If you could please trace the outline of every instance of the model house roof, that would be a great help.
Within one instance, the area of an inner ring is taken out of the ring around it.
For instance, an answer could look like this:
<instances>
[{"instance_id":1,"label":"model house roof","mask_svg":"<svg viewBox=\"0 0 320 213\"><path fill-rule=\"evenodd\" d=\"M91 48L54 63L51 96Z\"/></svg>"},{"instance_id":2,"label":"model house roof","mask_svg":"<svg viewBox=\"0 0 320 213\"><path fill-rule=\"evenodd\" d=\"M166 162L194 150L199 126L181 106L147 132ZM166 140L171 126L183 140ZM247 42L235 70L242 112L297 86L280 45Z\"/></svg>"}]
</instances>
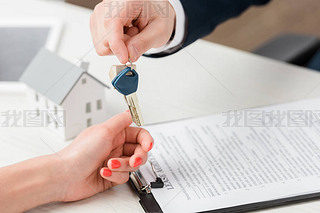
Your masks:
<instances>
[{"instance_id":1,"label":"model house roof","mask_svg":"<svg viewBox=\"0 0 320 213\"><path fill-rule=\"evenodd\" d=\"M84 73L88 75L94 79L99 83L108 88L109 87L98 80L88 73L83 69L59 57L55 54L45 49L41 49L30 64L20 78L20 81L24 82L29 86L48 98L58 104L62 104L62 103L72 89L76 83Z\"/></svg>"}]
</instances>

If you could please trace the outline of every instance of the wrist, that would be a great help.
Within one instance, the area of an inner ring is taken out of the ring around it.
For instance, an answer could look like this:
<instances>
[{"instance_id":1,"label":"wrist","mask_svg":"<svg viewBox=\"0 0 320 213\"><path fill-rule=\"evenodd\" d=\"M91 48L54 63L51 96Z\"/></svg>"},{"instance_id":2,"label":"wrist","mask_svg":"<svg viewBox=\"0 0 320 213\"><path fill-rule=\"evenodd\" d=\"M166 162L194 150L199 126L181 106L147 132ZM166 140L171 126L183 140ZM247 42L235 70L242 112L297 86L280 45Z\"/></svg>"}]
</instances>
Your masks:
<instances>
[{"instance_id":1,"label":"wrist","mask_svg":"<svg viewBox=\"0 0 320 213\"><path fill-rule=\"evenodd\" d=\"M51 198L50 202L58 201L62 201L64 200L65 190L65 185L68 181L68 169L66 163L59 155L59 153L58 153L50 155L44 156L46 158L48 171L47 169L46 181L52 193L50 194Z\"/></svg>"},{"instance_id":2,"label":"wrist","mask_svg":"<svg viewBox=\"0 0 320 213\"><path fill-rule=\"evenodd\" d=\"M43 203L46 203L60 201L63 193L62 186L61 188L64 178L65 175L63 171L64 166L62 165L63 161L58 158L59 157L54 154L52 155L48 155L40 157L38 160L41 161L40 166L39 164L38 172L41 177L39 177L39 182L38 187L40 187L43 189L42 192L44 199Z\"/></svg>"},{"instance_id":3,"label":"wrist","mask_svg":"<svg viewBox=\"0 0 320 213\"><path fill-rule=\"evenodd\" d=\"M13 165L11 165L0 169L0 186L1 190L0 199L0 209L6 209L6 212L22 212L43 204L60 200L61 191L59 188L59 174L57 174L58 168L55 158L50 155L30 159ZM20 205L15 205L17 203Z\"/></svg>"},{"instance_id":4,"label":"wrist","mask_svg":"<svg viewBox=\"0 0 320 213\"><path fill-rule=\"evenodd\" d=\"M160 54L156 57L167 55L172 53L181 48L182 45L185 38L185 24L186 18L184 10L180 0L167 0L169 6L168 12L168 16L170 20L170 23L171 36L167 43L161 47L159 48L153 48L146 52L146 55L155 55ZM168 23L165 24L168 26ZM171 24L172 21L173 24Z\"/></svg>"}]
</instances>

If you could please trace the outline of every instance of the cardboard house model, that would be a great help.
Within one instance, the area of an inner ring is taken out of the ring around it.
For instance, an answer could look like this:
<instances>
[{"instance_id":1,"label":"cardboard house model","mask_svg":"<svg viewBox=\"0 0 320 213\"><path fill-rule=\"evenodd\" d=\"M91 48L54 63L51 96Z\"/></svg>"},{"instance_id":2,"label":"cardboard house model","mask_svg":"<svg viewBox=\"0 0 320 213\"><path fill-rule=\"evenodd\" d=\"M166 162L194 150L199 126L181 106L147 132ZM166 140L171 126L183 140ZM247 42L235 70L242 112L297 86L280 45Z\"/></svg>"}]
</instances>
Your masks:
<instances>
[{"instance_id":1,"label":"cardboard house model","mask_svg":"<svg viewBox=\"0 0 320 213\"><path fill-rule=\"evenodd\" d=\"M50 128L65 139L71 139L78 135L82 130L90 126L104 121L106 117L106 111L105 90L107 86L80 67L76 66L61 58L46 49L41 49L22 75L20 81L24 82L28 87L27 96L36 115L45 127Z\"/></svg>"}]
</instances>

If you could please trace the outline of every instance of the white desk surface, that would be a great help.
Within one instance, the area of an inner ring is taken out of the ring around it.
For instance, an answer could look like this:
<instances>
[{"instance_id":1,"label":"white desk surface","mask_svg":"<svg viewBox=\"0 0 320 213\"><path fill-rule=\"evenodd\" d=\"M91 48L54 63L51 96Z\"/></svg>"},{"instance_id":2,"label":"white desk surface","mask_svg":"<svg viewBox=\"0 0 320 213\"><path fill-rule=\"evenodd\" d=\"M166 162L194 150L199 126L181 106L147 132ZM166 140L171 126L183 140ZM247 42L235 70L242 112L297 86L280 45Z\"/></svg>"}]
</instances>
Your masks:
<instances>
[{"instance_id":1,"label":"white desk surface","mask_svg":"<svg viewBox=\"0 0 320 213\"><path fill-rule=\"evenodd\" d=\"M236 109L267 105L320 96L320 74L313 71L285 64L219 45L203 41L199 41L172 56L159 59L141 58L137 64L141 80L138 93L143 114L147 124L167 121L221 112ZM21 0L9 1L1 0L0 19L23 17L52 17L62 19L65 24L60 44L57 50L59 55L75 63L81 58L90 62L89 72L109 85L108 74L110 66L118 63L115 57L101 57L97 56L93 47L89 30L89 18L92 11L56 0ZM24 128L0 128L0 167L40 155L52 153L71 143L62 141L46 129L36 128ZM82 201L67 203L48 204L34 209L29 212L143 212L133 191L126 184L112 189ZM23 94L8 92L7 84L0 82L0 112L17 109L22 110L28 108ZM320 200L301 204L266 210L259 212L320 212ZM108 117L125 110L126 106L122 97L112 90L107 91ZM46 144L41 141L40 137L46 140Z\"/></svg>"}]
</instances>

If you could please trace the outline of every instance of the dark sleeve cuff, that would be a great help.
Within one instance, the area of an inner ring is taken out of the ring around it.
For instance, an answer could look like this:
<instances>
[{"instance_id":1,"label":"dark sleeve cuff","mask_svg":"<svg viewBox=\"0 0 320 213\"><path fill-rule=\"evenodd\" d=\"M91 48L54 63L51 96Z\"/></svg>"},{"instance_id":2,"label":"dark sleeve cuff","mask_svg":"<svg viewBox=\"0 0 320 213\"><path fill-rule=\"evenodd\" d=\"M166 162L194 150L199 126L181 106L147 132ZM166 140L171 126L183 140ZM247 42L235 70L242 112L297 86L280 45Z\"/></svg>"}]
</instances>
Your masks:
<instances>
[{"instance_id":1,"label":"dark sleeve cuff","mask_svg":"<svg viewBox=\"0 0 320 213\"><path fill-rule=\"evenodd\" d=\"M182 4L184 11L186 15L185 30L186 28L183 43L180 45L159 53L153 54L144 55L144 56L154 58L163 57L171 55L177 52L192 43L198 39L203 37L211 33L218 25L231 18L239 16L241 13L253 5L263 5L269 2L271 0L180 0Z\"/></svg>"}]
</instances>

